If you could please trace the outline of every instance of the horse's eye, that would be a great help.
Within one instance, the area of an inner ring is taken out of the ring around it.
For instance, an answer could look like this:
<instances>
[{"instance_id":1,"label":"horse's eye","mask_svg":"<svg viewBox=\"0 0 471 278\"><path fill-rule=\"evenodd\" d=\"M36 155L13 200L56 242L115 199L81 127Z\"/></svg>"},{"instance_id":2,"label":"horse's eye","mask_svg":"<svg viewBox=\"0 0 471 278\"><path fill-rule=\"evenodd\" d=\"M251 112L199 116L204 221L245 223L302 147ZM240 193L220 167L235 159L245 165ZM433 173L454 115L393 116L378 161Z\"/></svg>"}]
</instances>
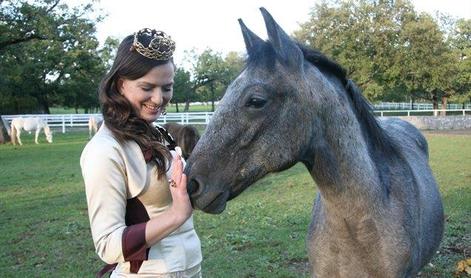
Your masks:
<instances>
[{"instance_id":1,"label":"horse's eye","mask_svg":"<svg viewBox=\"0 0 471 278\"><path fill-rule=\"evenodd\" d=\"M248 107L257 108L261 108L265 105L267 101L265 99L258 97L252 97L247 101L246 106Z\"/></svg>"}]
</instances>

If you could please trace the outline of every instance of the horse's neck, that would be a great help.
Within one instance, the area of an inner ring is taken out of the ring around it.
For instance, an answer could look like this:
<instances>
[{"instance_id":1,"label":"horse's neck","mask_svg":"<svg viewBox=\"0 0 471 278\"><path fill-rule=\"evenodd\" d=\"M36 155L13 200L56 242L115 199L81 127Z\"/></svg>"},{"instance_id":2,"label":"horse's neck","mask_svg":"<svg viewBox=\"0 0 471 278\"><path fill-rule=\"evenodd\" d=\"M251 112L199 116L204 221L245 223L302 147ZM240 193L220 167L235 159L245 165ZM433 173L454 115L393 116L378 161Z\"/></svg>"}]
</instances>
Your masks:
<instances>
[{"instance_id":1,"label":"horse's neck","mask_svg":"<svg viewBox=\"0 0 471 278\"><path fill-rule=\"evenodd\" d=\"M329 126L322 128L323 134L317 138L312 152L310 157L311 161L306 164L309 168L311 174L318 186L322 198L327 202L331 203L335 208L347 210L352 208L352 206L367 206L369 202L373 202L381 197L381 188L378 174L373 160L370 156L367 143L364 139L362 135L360 124L351 110L343 111L336 109L332 109L329 113L325 115L324 123L329 123Z\"/></svg>"}]
</instances>

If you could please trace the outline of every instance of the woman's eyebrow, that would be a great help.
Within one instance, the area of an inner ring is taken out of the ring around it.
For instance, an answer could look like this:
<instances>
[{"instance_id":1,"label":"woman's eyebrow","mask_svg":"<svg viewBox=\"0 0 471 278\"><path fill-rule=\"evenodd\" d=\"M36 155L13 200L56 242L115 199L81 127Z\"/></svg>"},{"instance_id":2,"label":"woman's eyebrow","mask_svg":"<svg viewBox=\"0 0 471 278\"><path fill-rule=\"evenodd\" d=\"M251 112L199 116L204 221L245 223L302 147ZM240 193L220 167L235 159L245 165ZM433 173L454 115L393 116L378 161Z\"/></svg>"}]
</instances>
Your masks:
<instances>
[{"instance_id":1,"label":"woman's eyebrow","mask_svg":"<svg viewBox=\"0 0 471 278\"><path fill-rule=\"evenodd\" d=\"M157 87L159 85L150 82L144 81L140 81L139 80L138 85L143 86L141 85L153 87ZM167 86L171 86L175 83L174 82L170 82L166 84L161 85L163 86L161 87Z\"/></svg>"},{"instance_id":2,"label":"woman's eyebrow","mask_svg":"<svg viewBox=\"0 0 471 278\"><path fill-rule=\"evenodd\" d=\"M144 81L140 81L139 80L138 85L142 85L154 87L158 86L156 84Z\"/></svg>"}]
</instances>

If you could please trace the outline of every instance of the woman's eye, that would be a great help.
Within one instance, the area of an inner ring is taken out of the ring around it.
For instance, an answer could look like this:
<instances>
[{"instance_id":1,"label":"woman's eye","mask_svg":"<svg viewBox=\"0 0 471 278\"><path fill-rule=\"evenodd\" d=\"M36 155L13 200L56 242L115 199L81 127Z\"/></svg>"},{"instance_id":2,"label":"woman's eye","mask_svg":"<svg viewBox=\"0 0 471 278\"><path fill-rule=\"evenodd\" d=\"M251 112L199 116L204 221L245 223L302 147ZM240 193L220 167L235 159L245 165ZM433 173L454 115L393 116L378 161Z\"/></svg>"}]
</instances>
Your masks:
<instances>
[{"instance_id":1,"label":"woman's eye","mask_svg":"<svg viewBox=\"0 0 471 278\"><path fill-rule=\"evenodd\" d=\"M165 87L163 88L165 92L169 92L172 91L173 87L172 89L172 86L167 86L169 87Z\"/></svg>"},{"instance_id":2,"label":"woman's eye","mask_svg":"<svg viewBox=\"0 0 471 278\"><path fill-rule=\"evenodd\" d=\"M248 107L257 108L261 108L266 104L266 100L262 98L258 97L252 97L247 101L246 106Z\"/></svg>"},{"instance_id":3,"label":"woman's eye","mask_svg":"<svg viewBox=\"0 0 471 278\"><path fill-rule=\"evenodd\" d=\"M145 87L141 89L144 90L142 91L148 92L152 91L153 88L147 87Z\"/></svg>"}]
</instances>

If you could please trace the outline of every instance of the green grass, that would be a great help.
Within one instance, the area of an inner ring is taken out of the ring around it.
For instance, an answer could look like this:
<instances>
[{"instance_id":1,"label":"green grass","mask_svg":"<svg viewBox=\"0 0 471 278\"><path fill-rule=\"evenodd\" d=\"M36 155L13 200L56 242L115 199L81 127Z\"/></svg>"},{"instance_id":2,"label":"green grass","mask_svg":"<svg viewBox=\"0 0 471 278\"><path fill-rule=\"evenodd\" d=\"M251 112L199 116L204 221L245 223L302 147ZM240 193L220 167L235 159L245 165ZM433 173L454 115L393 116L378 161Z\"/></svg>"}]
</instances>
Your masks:
<instances>
[{"instance_id":1,"label":"green grass","mask_svg":"<svg viewBox=\"0 0 471 278\"><path fill-rule=\"evenodd\" d=\"M34 144L32 135L25 134L22 147L0 144L0 272L3 277L92 277L103 264L94 253L89 227L84 190L79 167L79 156L87 140L87 132L55 133L54 144L47 144L41 134L39 146ZM308 277L305 239L313 200L316 193L315 185L302 165L298 164L289 170L268 176L251 187L236 199L228 203L228 207L222 214L214 216L196 212L195 225L202 242L204 260L203 269L205 277ZM471 135L448 135L426 134L430 148L431 165L442 192L447 219L445 236L438 255L432 260L433 267L426 267L421 277L453 277L457 261L471 256Z\"/></svg>"},{"instance_id":2,"label":"green grass","mask_svg":"<svg viewBox=\"0 0 471 278\"><path fill-rule=\"evenodd\" d=\"M210 103L208 104L210 105L191 105L188 112L210 112L212 111L212 107ZM170 104L167 108L167 112L171 113L175 113L176 111L176 105L174 104ZM185 105L184 103L180 103L178 104L179 112L183 112ZM217 107L215 104L215 108L217 108Z\"/></svg>"}]
</instances>

